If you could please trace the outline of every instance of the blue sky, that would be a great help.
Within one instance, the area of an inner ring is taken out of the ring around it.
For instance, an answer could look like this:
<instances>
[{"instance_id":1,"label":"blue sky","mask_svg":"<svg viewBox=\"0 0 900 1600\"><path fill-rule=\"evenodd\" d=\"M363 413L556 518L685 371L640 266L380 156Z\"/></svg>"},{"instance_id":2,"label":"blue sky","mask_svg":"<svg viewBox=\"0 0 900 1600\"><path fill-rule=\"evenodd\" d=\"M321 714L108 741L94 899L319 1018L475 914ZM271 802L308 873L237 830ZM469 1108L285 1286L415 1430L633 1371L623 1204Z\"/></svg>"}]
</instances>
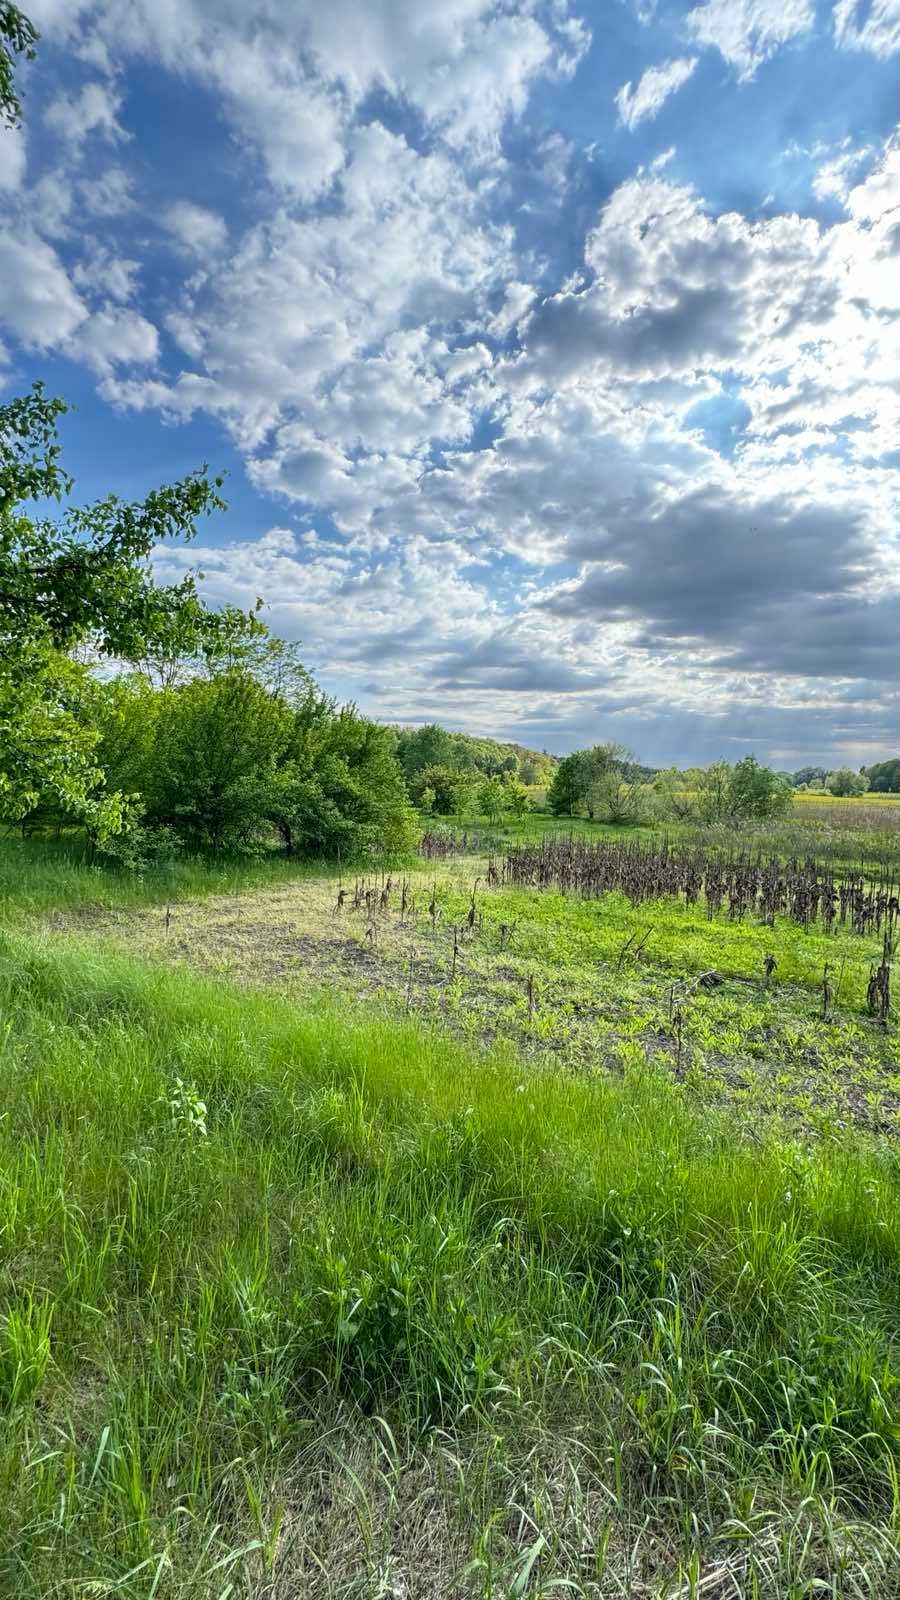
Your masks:
<instances>
[{"instance_id":1,"label":"blue sky","mask_svg":"<svg viewBox=\"0 0 900 1600\"><path fill-rule=\"evenodd\" d=\"M266 600L271 626L299 640L324 686L386 720L443 722L564 751L594 739L619 738L652 763L734 757L749 748L787 768L820 761L860 764L900 749L900 132L900 0L657 0L329 0L31 0L41 52L24 77L25 128L0 132L0 393L16 393L38 375L75 405L63 433L79 496L136 495L203 462L227 471L229 509L188 548L159 551L162 576L200 566L211 602Z\"/></svg>"}]
</instances>

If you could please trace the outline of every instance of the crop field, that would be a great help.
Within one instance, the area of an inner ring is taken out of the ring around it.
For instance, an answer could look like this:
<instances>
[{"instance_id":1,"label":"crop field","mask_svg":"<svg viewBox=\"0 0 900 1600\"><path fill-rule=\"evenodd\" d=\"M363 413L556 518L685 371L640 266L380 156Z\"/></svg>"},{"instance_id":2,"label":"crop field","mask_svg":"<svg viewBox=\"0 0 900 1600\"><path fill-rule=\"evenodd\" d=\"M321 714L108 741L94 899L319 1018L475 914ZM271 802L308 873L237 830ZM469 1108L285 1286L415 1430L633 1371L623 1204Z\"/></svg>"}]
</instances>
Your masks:
<instances>
[{"instance_id":1,"label":"crop field","mask_svg":"<svg viewBox=\"0 0 900 1600\"><path fill-rule=\"evenodd\" d=\"M890 1133L900 1128L900 1033L880 1025L867 1009L868 984L883 955L883 929L857 933L847 924L798 926L790 917L708 916L704 901L689 906L670 898L635 905L615 891L592 901L579 894L490 882L500 866L478 856L339 881L336 874L308 876L294 884L121 911L88 906L54 918L52 926L110 939L128 949L237 982L271 985L306 1002L324 988L339 991L354 1007L416 1015L482 1044L513 1043L528 1059L586 1075L621 1072L630 1063L648 1060L693 1100L725 1102L750 1123L761 1115L820 1130L852 1123Z\"/></svg>"},{"instance_id":2,"label":"crop field","mask_svg":"<svg viewBox=\"0 0 900 1600\"><path fill-rule=\"evenodd\" d=\"M91 1595L141 1600L293 1600L296 1596L500 1600L567 1593L603 1600L900 1595L900 1162L900 1038L895 1015L872 1014L870 985L896 924L889 905L861 916L821 872L813 905L790 896L706 899L712 866L693 895L660 873L661 835L558 828L509 840L440 837L436 859L369 867L186 864L140 880L76 863L64 848L9 844L4 855L0 972L5 1084L0 1133L0 1437L0 1594L35 1600ZM655 893L635 883L631 852L644 847ZM890 890L890 868L858 880L863 897ZM597 878L598 843L617 886Z\"/></svg>"}]
</instances>

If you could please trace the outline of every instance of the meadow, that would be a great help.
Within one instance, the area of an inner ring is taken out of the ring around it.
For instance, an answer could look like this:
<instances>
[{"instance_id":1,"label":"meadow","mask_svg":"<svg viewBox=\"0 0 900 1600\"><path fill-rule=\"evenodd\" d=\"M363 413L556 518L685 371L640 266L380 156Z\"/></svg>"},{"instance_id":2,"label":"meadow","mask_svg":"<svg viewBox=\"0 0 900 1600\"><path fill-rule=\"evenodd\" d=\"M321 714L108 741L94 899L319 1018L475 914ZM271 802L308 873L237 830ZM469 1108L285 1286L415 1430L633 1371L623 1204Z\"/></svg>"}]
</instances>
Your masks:
<instances>
[{"instance_id":1,"label":"meadow","mask_svg":"<svg viewBox=\"0 0 900 1600\"><path fill-rule=\"evenodd\" d=\"M0 1127L1 1593L25 1597L423 1596L760 1597L900 1594L900 1421L896 1335L900 1305L900 1054L897 1031L867 1016L866 983L878 941L848 929L715 915L671 898L644 904L503 884L495 852L373 866L185 861L139 878L83 864L68 844L5 842L0 949L4 1098ZM823 967L835 978L823 1009Z\"/></svg>"}]
</instances>

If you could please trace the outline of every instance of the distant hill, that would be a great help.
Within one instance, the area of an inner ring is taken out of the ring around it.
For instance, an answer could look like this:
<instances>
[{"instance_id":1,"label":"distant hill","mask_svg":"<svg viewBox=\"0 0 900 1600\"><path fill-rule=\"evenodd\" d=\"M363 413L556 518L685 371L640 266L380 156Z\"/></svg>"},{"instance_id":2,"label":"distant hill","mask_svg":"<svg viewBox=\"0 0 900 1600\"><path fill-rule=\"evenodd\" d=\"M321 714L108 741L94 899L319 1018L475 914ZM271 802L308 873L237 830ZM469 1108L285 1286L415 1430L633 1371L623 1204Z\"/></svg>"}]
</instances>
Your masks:
<instances>
[{"instance_id":1,"label":"distant hill","mask_svg":"<svg viewBox=\"0 0 900 1600\"><path fill-rule=\"evenodd\" d=\"M525 785L549 786L560 759L546 751L538 751L517 743L499 741L447 730L434 723L417 728L393 727L397 737L397 756L408 779L428 767L440 767L481 772L487 776L510 772Z\"/></svg>"}]
</instances>

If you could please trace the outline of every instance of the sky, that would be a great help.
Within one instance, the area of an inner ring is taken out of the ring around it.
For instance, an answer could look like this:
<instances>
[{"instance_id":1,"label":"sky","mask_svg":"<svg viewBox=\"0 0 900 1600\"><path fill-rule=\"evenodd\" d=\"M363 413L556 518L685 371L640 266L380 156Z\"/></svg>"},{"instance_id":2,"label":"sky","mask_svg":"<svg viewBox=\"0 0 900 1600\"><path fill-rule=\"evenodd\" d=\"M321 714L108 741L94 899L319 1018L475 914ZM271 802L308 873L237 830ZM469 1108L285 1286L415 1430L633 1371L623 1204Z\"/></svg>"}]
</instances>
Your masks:
<instances>
[{"instance_id":1,"label":"sky","mask_svg":"<svg viewBox=\"0 0 900 1600\"><path fill-rule=\"evenodd\" d=\"M869 763L900 749L900 0L217 0L33 0L25 8L42 31L38 61L24 70L25 125L0 137L0 401L40 378L75 407L62 424L66 458L82 501L113 491L130 499L203 463L226 474L227 512L203 524L192 546L161 546L155 565L164 580L196 567L210 603L265 604L265 621L301 646L322 687L384 721L440 723L560 752L617 739L655 766L756 754L780 768Z\"/></svg>"}]
</instances>

